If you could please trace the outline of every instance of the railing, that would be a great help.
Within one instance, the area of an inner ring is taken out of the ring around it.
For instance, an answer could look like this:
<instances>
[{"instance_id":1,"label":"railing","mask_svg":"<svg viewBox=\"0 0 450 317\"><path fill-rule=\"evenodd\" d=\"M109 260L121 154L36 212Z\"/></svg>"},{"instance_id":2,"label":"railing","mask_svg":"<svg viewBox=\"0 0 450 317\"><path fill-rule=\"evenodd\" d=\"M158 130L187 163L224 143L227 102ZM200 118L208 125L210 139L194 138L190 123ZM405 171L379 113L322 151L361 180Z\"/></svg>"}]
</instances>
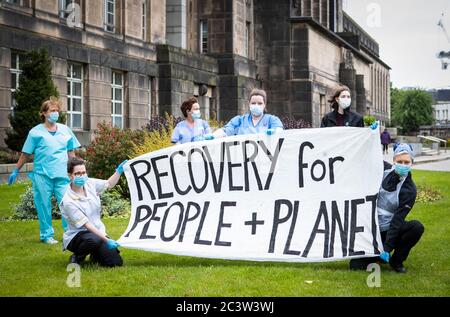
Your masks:
<instances>
[{"instance_id":1,"label":"railing","mask_svg":"<svg viewBox=\"0 0 450 317\"><path fill-rule=\"evenodd\" d=\"M447 153L447 140L442 139L432 136L428 136L418 135L417 137L421 139L427 140L437 144L437 154L439 154L440 150L440 145L441 143L445 143L445 153Z\"/></svg>"}]
</instances>

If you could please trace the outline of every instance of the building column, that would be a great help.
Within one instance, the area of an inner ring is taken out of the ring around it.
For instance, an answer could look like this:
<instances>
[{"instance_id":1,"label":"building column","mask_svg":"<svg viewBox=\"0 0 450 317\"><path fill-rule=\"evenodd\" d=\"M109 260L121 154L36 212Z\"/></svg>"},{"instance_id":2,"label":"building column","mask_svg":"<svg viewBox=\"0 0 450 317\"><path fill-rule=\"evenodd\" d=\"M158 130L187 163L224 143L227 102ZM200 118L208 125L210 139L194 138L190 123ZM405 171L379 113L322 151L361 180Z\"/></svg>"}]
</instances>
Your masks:
<instances>
[{"instance_id":1,"label":"building column","mask_svg":"<svg viewBox=\"0 0 450 317\"><path fill-rule=\"evenodd\" d=\"M366 101L367 103L366 96L366 90L364 86L364 75L356 75L356 94L357 92L356 99L356 106L355 110L361 115L364 116L366 113Z\"/></svg>"},{"instance_id":2,"label":"building column","mask_svg":"<svg viewBox=\"0 0 450 317\"><path fill-rule=\"evenodd\" d=\"M166 0L166 36L167 44L185 49L187 48L186 21L186 0Z\"/></svg>"}]
</instances>

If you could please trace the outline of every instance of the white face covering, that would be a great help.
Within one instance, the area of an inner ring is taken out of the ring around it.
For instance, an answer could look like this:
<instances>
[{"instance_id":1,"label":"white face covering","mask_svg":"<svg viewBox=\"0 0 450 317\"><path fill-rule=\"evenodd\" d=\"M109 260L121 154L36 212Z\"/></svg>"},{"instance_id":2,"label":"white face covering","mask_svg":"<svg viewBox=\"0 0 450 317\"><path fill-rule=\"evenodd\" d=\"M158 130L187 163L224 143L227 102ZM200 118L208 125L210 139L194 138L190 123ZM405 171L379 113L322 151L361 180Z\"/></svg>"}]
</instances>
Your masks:
<instances>
[{"instance_id":1,"label":"white face covering","mask_svg":"<svg viewBox=\"0 0 450 317\"><path fill-rule=\"evenodd\" d=\"M341 98L343 97L339 98L339 103L338 101L340 108L341 106L344 110L350 107L351 103L351 98Z\"/></svg>"}]
</instances>

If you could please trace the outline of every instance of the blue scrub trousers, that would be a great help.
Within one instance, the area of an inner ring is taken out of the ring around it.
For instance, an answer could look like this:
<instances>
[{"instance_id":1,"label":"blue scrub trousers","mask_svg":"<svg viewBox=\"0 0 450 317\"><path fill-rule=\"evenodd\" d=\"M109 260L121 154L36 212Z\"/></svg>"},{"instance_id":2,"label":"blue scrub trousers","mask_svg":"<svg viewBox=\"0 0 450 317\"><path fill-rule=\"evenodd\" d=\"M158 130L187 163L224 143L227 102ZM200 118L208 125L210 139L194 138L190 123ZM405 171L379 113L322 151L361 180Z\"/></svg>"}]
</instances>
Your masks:
<instances>
[{"instance_id":1,"label":"blue scrub trousers","mask_svg":"<svg viewBox=\"0 0 450 317\"><path fill-rule=\"evenodd\" d=\"M51 199L54 194L59 205L71 180L68 177L64 178L61 177L52 179L45 175L34 173L30 173L29 175L32 180L33 187L34 201L37 210L40 228L40 240L45 241L50 238L54 237L54 230L52 226L52 210ZM62 221L63 230L67 231L67 223L63 216Z\"/></svg>"}]
</instances>

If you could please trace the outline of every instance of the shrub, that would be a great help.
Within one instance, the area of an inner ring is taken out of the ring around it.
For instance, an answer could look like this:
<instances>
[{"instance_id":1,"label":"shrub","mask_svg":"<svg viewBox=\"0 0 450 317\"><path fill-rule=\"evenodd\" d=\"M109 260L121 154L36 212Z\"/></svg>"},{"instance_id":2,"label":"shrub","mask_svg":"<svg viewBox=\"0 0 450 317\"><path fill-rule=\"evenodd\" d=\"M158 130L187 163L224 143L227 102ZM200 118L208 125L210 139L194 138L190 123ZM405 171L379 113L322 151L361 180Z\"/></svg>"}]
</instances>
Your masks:
<instances>
[{"instance_id":1,"label":"shrub","mask_svg":"<svg viewBox=\"0 0 450 317\"><path fill-rule=\"evenodd\" d=\"M376 118L372 116L368 115L364 116L364 122L365 126L369 126L373 124L376 120Z\"/></svg>"},{"instance_id":2,"label":"shrub","mask_svg":"<svg viewBox=\"0 0 450 317\"><path fill-rule=\"evenodd\" d=\"M12 219L17 220L29 220L38 219L37 212L34 202L32 186L30 185L22 195L21 195L19 203L12 206L13 214ZM57 206L56 200L53 196L52 201L52 219L61 219L61 214Z\"/></svg>"},{"instance_id":3,"label":"shrub","mask_svg":"<svg viewBox=\"0 0 450 317\"><path fill-rule=\"evenodd\" d=\"M428 203L431 202L439 200L442 198L442 194L439 191L429 187L421 185L417 186L417 193L416 202Z\"/></svg>"},{"instance_id":4,"label":"shrub","mask_svg":"<svg viewBox=\"0 0 450 317\"><path fill-rule=\"evenodd\" d=\"M295 129L310 128L312 127L310 123L302 119L295 119L294 117L290 116L284 116L279 119L282 121L284 129L288 130L291 129Z\"/></svg>"},{"instance_id":5,"label":"shrub","mask_svg":"<svg viewBox=\"0 0 450 317\"><path fill-rule=\"evenodd\" d=\"M108 179L114 173L117 166L123 161L132 157L132 150L135 143L139 144L143 142L144 131L139 130L121 129L113 126L105 122L98 123L97 130L94 131L95 138L87 148L84 157L87 161L88 176L101 179ZM117 185L116 190L125 198L129 198L129 191L125 177L121 177Z\"/></svg>"},{"instance_id":6,"label":"shrub","mask_svg":"<svg viewBox=\"0 0 450 317\"><path fill-rule=\"evenodd\" d=\"M177 121L173 116L166 114L163 121L160 117L154 121L162 124L160 125L153 125L153 130L146 131L143 135L143 141L140 143L135 143L132 148L131 152L131 156L134 157L138 156L154 151L171 146L171 138L173 131L175 125Z\"/></svg>"},{"instance_id":7,"label":"shrub","mask_svg":"<svg viewBox=\"0 0 450 317\"><path fill-rule=\"evenodd\" d=\"M102 207L102 217L113 218L118 218L129 217L131 208L129 201L121 197L121 196L118 192L111 190L113 191L107 191L101 195ZM31 220L38 219L37 212L34 202L32 187L31 184L26 190L24 194L20 197L20 201L12 207L13 213L12 220ZM52 219L61 219L61 214L57 205L56 199L53 196L52 201Z\"/></svg>"},{"instance_id":8,"label":"shrub","mask_svg":"<svg viewBox=\"0 0 450 317\"><path fill-rule=\"evenodd\" d=\"M15 151L12 151L7 148L3 148L5 149L0 149L0 164L9 164L16 163L18 160L20 156L20 153Z\"/></svg>"},{"instance_id":9,"label":"shrub","mask_svg":"<svg viewBox=\"0 0 450 317\"><path fill-rule=\"evenodd\" d=\"M176 118L171 115L168 115L166 112L165 116L156 115L158 116L153 116L149 122L145 127L145 129L149 132L157 131L161 132L164 130L168 130L170 124L174 127L180 122L184 120L184 118L180 117L176 117Z\"/></svg>"},{"instance_id":10,"label":"shrub","mask_svg":"<svg viewBox=\"0 0 450 317\"><path fill-rule=\"evenodd\" d=\"M106 218L129 218L131 211L131 206L129 201L123 198L122 198L121 194L114 190L109 190L111 191L107 191L101 195L102 209L102 216Z\"/></svg>"}]
</instances>

